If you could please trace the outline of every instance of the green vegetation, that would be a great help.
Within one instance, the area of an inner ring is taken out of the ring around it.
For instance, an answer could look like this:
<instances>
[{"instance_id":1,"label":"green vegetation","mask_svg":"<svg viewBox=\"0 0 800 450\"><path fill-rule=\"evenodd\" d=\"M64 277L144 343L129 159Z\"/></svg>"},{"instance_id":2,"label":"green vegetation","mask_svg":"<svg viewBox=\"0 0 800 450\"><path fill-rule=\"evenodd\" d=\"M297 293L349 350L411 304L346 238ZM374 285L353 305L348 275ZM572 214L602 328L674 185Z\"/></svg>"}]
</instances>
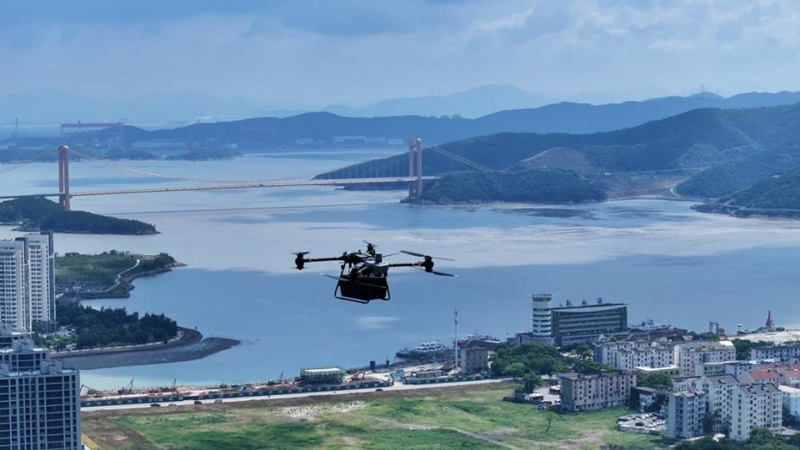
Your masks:
<instances>
[{"instance_id":1,"label":"green vegetation","mask_svg":"<svg viewBox=\"0 0 800 450\"><path fill-rule=\"evenodd\" d=\"M665 389L671 387L671 379L668 374L660 373L656 373L643 377L637 379L637 386L654 388L657 389Z\"/></svg>"},{"instance_id":2,"label":"green vegetation","mask_svg":"<svg viewBox=\"0 0 800 450\"><path fill-rule=\"evenodd\" d=\"M757 429L752 432L751 439L746 442L741 443L734 441L723 439L717 442L709 437L693 442L682 442L675 447L676 450L795 450L800 447L800 435L795 435L788 439L774 436L769 430L763 429Z\"/></svg>"},{"instance_id":3,"label":"green vegetation","mask_svg":"<svg viewBox=\"0 0 800 450\"><path fill-rule=\"evenodd\" d=\"M19 224L22 231L48 231L64 233L134 235L156 234L155 226L136 220L122 219L80 211L67 211L57 203L43 198L35 197L23 197L0 203L0 222L10 224Z\"/></svg>"},{"instance_id":4,"label":"green vegetation","mask_svg":"<svg viewBox=\"0 0 800 450\"><path fill-rule=\"evenodd\" d=\"M118 274L124 271L126 278L130 279L145 273L165 271L175 267L177 263L173 257L165 253L157 255L140 255L112 250L101 254L91 255L72 253L67 253L62 256L57 255L55 260L56 274L56 284L63 287L74 286L88 286L102 288L111 287L116 283Z\"/></svg>"},{"instance_id":5,"label":"green vegetation","mask_svg":"<svg viewBox=\"0 0 800 450\"><path fill-rule=\"evenodd\" d=\"M167 160L201 161L208 160L214 160L231 159L235 157L241 156L241 153L231 150L207 149L195 149L183 154L166 157Z\"/></svg>"},{"instance_id":6,"label":"green vegetation","mask_svg":"<svg viewBox=\"0 0 800 450\"><path fill-rule=\"evenodd\" d=\"M296 399L276 399L266 402L229 403L191 408L161 408L157 410L105 411L86 413L83 420L84 432L103 449L191 449L195 450L229 448L251 449L272 448L290 448L443 449L490 449L507 447L547 449L574 448L599 448L605 445L628 449L667 448L659 437L625 434L615 430L617 417L630 413L624 409L610 409L577 414L555 414L526 405L500 401L513 386L505 383L396 392L387 392L345 396Z\"/></svg>"},{"instance_id":7,"label":"green vegetation","mask_svg":"<svg viewBox=\"0 0 800 450\"><path fill-rule=\"evenodd\" d=\"M520 345L501 344L492 357L492 372L497 375L507 376L522 378L529 374L542 375L551 375L566 371L570 368L561 354L553 346L543 346L531 343L524 343Z\"/></svg>"},{"instance_id":8,"label":"green vegetation","mask_svg":"<svg viewBox=\"0 0 800 450\"><path fill-rule=\"evenodd\" d=\"M450 203L519 202L558 204L605 200L604 192L594 187L590 183L573 172L563 170L533 169L520 173L495 172L491 173L475 172L460 172L444 174L441 179L431 183L424 191L422 197L416 201L424 203Z\"/></svg>"},{"instance_id":9,"label":"green vegetation","mask_svg":"<svg viewBox=\"0 0 800 450\"><path fill-rule=\"evenodd\" d=\"M722 198L716 202L701 205L698 209L702 211L729 213L738 216L763 215L781 217L800 217L800 169L795 169L781 174L776 174L756 183L749 188Z\"/></svg>"},{"instance_id":10,"label":"green vegetation","mask_svg":"<svg viewBox=\"0 0 800 450\"><path fill-rule=\"evenodd\" d=\"M75 302L57 302L57 314L59 325L74 327L76 331L75 343L79 349L101 346L141 344L156 342L165 342L177 336L178 327L175 321L163 315L146 314L140 318L138 313L128 314L124 308L96 310Z\"/></svg>"},{"instance_id":11,"label":"green vegetation","mask_svg":"<svg viewBox=\"0 0 800 450\"><path fill-rule=\"evenodd\" d=\"M750 360L750 349L754 348L758 348L765 347L772 345L768 342L761 341L755 342L747 340L741 339L733 339L732 342L736 350L736 354L737 360L741 360L743 361Z\"/></svg>"}]
</instances>

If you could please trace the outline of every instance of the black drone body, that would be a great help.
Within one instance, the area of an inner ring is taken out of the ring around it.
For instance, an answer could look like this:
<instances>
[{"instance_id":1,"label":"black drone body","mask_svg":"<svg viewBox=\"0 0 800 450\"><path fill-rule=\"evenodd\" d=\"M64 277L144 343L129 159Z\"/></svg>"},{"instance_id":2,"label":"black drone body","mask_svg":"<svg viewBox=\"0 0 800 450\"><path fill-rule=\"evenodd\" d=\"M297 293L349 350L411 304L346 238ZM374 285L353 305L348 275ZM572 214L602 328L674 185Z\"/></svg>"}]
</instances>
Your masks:
<instances>
[{"instance_id":1,"label":"black drone body","mask_svg":"<svg viewBox=\"0 0 800 450\"><path fill-rule=\"evenodd\" d=\"M434 259L453 260L445 258L437 258L419 253L402 250L399 253L422 258L420 261L404 263L390 263L384 262L384 255L378 253L374 244L365 241L367 247L365 252L344 252L341 256L322 258L306 258L307 252L296 252L295 265L298 270L303 270L307 263L334 261L340 262L341 271L338 277L324 275L337 281L334 296L339 299L365 304L375 300L389 301L391 297L388 281L389 269L397 267L411 267L436 275L454 277L455 275L434 270ZM395 255L397 253L385 256L387 257Z\"/></svg>"}]
</instances>

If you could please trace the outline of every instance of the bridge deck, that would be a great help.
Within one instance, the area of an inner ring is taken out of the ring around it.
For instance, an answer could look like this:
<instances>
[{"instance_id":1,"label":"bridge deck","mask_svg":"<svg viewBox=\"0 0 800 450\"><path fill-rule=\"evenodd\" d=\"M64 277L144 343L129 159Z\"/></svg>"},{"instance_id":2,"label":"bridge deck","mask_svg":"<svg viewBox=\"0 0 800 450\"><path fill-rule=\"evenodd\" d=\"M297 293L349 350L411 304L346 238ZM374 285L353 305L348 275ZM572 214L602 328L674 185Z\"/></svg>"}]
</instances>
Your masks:
<instances>
[{"instance_id":1,"label":"bridge deck","mask_svg":"<svg viewBox=\"0 0 800 450\"><path fill-rule=\"evenodd\" d=\"M272 181L241 183L219 184L149 188L95 191L75 191L70 193L70 197L112 195L173 192L231 189L270 188L316 186L343 186L400 183L408 183L416 181L417 177L399 177L395 178L374 178L352 179L331 179L288 181ZM10 199L24 197L60 197L62 193L48 193L13 195L2 195L0 199ZM422 180L435 180L440 177L426 176Z\"/></svg>"}]
</instances>

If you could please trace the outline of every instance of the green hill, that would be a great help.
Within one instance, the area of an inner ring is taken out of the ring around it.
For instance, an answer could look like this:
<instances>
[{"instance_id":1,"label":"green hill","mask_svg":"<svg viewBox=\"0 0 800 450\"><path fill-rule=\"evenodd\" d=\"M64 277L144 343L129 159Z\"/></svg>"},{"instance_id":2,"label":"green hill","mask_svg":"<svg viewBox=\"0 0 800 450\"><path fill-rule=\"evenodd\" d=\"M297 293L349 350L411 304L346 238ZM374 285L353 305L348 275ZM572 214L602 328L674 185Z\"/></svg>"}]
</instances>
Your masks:
<instances>
[{"instance_id":1,"label":"green hill","mask_svg":"<svg viewBox=\"0 0 800 450\"><path fill-rule=\"evenodd\" d=\"M461 203L512 202L556 204L574 203L605 200L606 196L603 191L594 187L590 183L573 172L563 170L541 169L534 169L529 171L518 173L497 172L493 173L473 172L458 172L446 174L440 179L428 184L421 197L413 201L420 203L454 204Z\"/></svg>"},{"instance_id":2,"label":"green hill","mask_svg":"<svg viewBox=\"0 0 800 450\"><path fill-rule=\"evenodd\" d=\"M82 211L67 211L59 204L40 197L23 197L0 203L0 223L19 225L19 230L30 231L49 231L63 233L98 234L137 235L153 234L157 233L155 226L140 221L99 215Z\"/></svg>"},{"instance_id":3,"label":"green hill","mask_svg":"<svg viewBox=\"0 0 800 450\"><path fill-rule=\"evenodd\" d=\"M442 149L494 170L514 172L536 169L561 169L573 171L588 179L593 180L611 196L622 197L633 195L665 193L672 187L682 196L705 198L718 198L748 188L763 178L800 165L800 105L730 110L708 109L697 110L623 130L583 135L514 133L503 133L462 140L442 145ZM355 173L388 173L407 164L407 154L399 155L322 174L318 178L340 177ZM427 176L466 170L463 164L428 149L423 151L423 171ZM634 188L625 190L626 185Z\"/></svg>"},{"instance_id":4,"label":"green hill","mask_svg":"<svg viewBox=\"0 0 800 450\"><path fill-rule=\"evenodd\" d=\"M740 217L759 216L800 218L800 169L794 169L787 172L770 176L756 183L752 187L722 198L715 202L709 203L696 207L699 211L729 214Z\"/></svg>"}]
</instances>

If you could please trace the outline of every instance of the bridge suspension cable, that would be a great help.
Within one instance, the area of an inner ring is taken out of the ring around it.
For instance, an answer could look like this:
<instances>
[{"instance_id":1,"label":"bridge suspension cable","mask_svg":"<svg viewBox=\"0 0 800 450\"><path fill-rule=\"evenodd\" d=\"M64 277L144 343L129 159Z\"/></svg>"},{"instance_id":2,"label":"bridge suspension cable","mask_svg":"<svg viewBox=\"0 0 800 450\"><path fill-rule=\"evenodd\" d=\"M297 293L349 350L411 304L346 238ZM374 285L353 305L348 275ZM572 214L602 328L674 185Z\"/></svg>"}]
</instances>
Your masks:
<instances>
[{"instance_id":1,"label":"bridge suspension cable","mask_svg":"<svg viewBox=\"0 0 800 450\"><path fill-rule=\"evenodd\" d=\"M427 148L441 155L449 158L473 168L482 172L487 172L485 173L493 172L493 170L460 156L452 153L441 148L436 146L427 147Z\"/></svg>"},{"instance_id":2,"label":"bridge suspension cable","mask_svg":"<svg viewBox=\"0 0 800 450\"><path fill-rule=\"evenodd\" d=\"M0 176L4 175L8 173L23 167L36 161L32 160L28 160L30 161L26 161L1 169L0 170Z\"/></svg>"},{"instance_id":3,"label":"bridge suspension cable","mask_svg":"<svg viewBox=\"0 0 800 450\"><path fill-rule=\"evenodd\" d=\"M236 180L228 180L210 179L169 175L153 171L135 168L118 164L108 160L84 153L70 148L70 152L75 154L85 159L103 164L117 169L139 174L166 179L181 181L187 181L209 183L236 184L243 183L257 183L265 180L252 180L248 181ZM285 179L307 179L311 177L288 177ZM276 179L270 181L277 181L283 179Z\"/></svg>"}]
</instances>

